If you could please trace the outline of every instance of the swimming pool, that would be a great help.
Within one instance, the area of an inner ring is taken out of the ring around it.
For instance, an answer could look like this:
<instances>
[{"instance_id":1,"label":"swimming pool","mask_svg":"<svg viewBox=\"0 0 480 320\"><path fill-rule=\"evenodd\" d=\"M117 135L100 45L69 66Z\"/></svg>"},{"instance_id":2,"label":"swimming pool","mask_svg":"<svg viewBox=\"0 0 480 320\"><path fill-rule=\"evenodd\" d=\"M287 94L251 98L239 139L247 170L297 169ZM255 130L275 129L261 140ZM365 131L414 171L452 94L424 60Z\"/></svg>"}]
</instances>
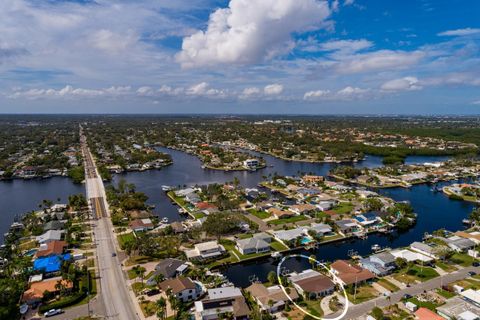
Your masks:
<instances>
[{"instance_id":1,"label":"swimming pool","mask_svg":"<svg viewBox=\"0 0 480 320\"><path fill-rule=\"evenodd\" d=\"M300 242L302 245L308 244L309 243L313 241L315 241L310 238L305 236L305 237L302 238Z\"/></svg>"}]
</instances>

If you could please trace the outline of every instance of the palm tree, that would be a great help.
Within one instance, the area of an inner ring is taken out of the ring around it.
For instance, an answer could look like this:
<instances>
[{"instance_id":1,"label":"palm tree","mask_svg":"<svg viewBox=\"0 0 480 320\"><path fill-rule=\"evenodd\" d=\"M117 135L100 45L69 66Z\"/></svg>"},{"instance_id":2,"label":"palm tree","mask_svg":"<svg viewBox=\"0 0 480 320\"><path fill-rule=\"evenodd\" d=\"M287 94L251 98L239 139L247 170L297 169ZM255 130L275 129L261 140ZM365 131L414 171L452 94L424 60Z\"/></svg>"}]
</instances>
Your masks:
<instances>
[{"instance_id":1,"label":"palm tree","mask_svg":"<svg viewBox=\"0 0 480 320\"><path fill-rule=\"evenodd\" d=\"M156 314L159 319L161 319L161 320L166 318L166 300L164 297L160 297L159 300L157 300L156 304L157 308L157 312Z\"/></svg>"},{"instance_id":2,"label":"palm tree","mask_svg":"<svg viewBox=\"0 0 480 320\"><path fill-rule=\"evenodd\" d=\"M176 317L176 315L177 309L179 305L177 297L174 295L171 288L168 288L166 292L168 299L169 304L170 302L170 307L172 310L174 314L174 317Z\"/></svg>"},{"instance_id":3,"label":"palm tree","mask_svg":"<svg viewBox=\"0 0 480 320\"><path fill-rule=\"evenodd\" d=\"M311 268L314 269L317 264L316 260L316 256L312 254L311 256L310 254L309 261L311 265Z\"/></svg>"}]
</instances>

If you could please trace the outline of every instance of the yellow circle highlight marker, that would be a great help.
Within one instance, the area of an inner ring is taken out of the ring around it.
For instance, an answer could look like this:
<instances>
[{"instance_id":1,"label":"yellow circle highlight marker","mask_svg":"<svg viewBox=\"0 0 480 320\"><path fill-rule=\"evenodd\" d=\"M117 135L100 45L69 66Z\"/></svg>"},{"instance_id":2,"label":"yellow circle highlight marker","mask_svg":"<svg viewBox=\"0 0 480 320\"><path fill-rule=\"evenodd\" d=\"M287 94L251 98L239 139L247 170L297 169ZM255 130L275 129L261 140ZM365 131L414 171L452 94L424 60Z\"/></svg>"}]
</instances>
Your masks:
<instances>
[{"instance_id":1,"label":"yellow circle highlight marker","mask_svg":"<svg viewBox=\"0 0 480 320\"><path fill-rule=\"evenodd\" d=\"M282 290L292 304L305 314L310 316L315 319L322 320L338 320L343 319L347 312L348 311L349 303L346 291L340 279L324 264L313 258L309 257L305 255L297 254L292 254L294 255L289 255L282 258L282 259L277 267L277 276L279 284ZM306 310L301 307L290 297L285 288L282 282L280 274L282 264L288 259L298 257L306 259L310 261L314 261L318 265L324 268L332 277L333 282L339 286L343 292L345 300L345 305L342 313L338 316L334 318L324 318L316 316L310 313Z\"/></svg>"}]
</instances>

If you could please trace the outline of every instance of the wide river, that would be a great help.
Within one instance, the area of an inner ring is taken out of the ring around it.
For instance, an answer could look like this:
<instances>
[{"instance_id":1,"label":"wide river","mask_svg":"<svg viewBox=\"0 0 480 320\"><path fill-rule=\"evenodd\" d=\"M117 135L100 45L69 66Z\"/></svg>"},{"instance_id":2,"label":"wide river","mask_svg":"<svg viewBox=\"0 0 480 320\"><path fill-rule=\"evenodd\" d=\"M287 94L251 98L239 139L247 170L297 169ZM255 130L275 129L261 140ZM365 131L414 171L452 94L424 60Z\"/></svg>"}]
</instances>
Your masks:
<instances>
[{"instance_id":1,"label":"wide river","mask_svg":"<svg viewBox=\"0 0 480 320\"><path fill-rule=\"evenodd\" d=\"M266 159L268 167L255 172L226 172L201 168L201 163L196 157L183 152L164 148L158 150L171 154L174 164L160 170L127 173L114 176L114 183L123 178L136 185L138 190L146 193L149 197L148 203L155 205L155 213L161 217L168 217L170 222L185 219L178 214L177 207L171 204L165 193L161 189L161 185L179 186L232 181L236 176L243 187L255 187L264 177L276 172L281 175L297 175L301 173L312 173L325 176L330 169L338 164L316 164L281 160L267 155L260 155ZM308 256L313 253L321 260L331 260L348 257L349 250L354 250L360 255L370 253L372 244L393 247L404 246L421 239L425 232L430 232L442 228L452 230L463 229L462 220L473 210L473 205L466 202L450 200L441 193L433 193L428 185L418 185L409 189L399 188L379 190L379 192L398 201L408 200L418 214L417 224L406 233L385 235L371 235L365 240L349 240L320 246L315 252L307 252ZM84 185L74 185L69 179L59 177L44 180L40 180L0 182L0 234L6 232L16 216L32 210L36 210L44 198L56 202L59 197L61 202L66 202L69 194L84 193ZM222 270L234 284L243 287L248 285L253 275L261 280L265 280L269 271L275 270L275 263L271 258L232 266ZM364 160L351 165L361 167L374 167L381 166L381 157L369 156ZM291 259L284 264L288 269L297 270L307 267L308 261ZM445 157L408 157L406 163L419 163L445 160Z\"/></svg>"}]
</instances>

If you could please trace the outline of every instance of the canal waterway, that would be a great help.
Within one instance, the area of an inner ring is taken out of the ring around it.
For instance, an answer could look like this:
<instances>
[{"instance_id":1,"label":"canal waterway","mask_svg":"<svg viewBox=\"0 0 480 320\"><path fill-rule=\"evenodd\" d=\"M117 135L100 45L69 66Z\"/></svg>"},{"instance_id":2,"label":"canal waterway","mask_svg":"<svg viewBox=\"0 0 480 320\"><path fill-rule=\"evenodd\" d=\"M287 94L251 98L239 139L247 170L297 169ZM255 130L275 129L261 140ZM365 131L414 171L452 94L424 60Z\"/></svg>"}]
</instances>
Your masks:
<instances>
[{"instance_id":1,"label":"canal waterway","mask_svg":"<svg viewBox=\"0 0 480 320\"><path fill-rule=\"evenodd\" d=\"M146 193L149 198L148 203L155 205L154 213L162 218L167 217L170 222L186 219L178 214L178 208L172 204L162 189L162 185L175 186L186 186L233 181L235 176L243 187L255 187L267 176L277 173L281 175L297 175L301 173L311 173L325 176L337 163L312 163L281 160L268 155L250 152L257 156L261 156L266 160L268 167L254 172L238 171L227 172L207 169L203 169L200 160L194 156L177 150L158 148L159 151L169 153L173 159L173 164L160 170L153 170L141 172L132 172L114 175L113 184L123 178L136 185L138 190ZM353 250L362 255L370 253L372 244L391 247L405 246L416 240L420 240L424 234L442 228L453 230L463 229L461 221L472 211L473 205L466 202L451 200L440 192L434 193L429 185L418 185L408 189L400 188L382 189L378 192L399 201L410 201L418 215L417 225L403 234L371 235L365 240L356 239L322 245L315 252L311 251L305 254L315 254L319 260L330 261L341 258L347 258L349 251ZM15 216L38 208L38 204L44 199L56 201L59 196L62 202L66 202L69 194L84 193L84 185L74 185L68 178L57 177L44 180L40 180L0 182L0 230L2 234L7 231ZM254 275L261 280L266 280L268 272L276 270L276 263L271 258L232 266L222 270L234 284L242 287L249 285L249 275ZM367 156L365 160L350 164L359 167L377 167L382 165L382 157ZM424 157L416 156L407 158L407 164L442 161L447 157ZM294 270L300 270L308 266L308 261L291 259L285 263L285 267Z\"/></svg>"}]
</instances>

